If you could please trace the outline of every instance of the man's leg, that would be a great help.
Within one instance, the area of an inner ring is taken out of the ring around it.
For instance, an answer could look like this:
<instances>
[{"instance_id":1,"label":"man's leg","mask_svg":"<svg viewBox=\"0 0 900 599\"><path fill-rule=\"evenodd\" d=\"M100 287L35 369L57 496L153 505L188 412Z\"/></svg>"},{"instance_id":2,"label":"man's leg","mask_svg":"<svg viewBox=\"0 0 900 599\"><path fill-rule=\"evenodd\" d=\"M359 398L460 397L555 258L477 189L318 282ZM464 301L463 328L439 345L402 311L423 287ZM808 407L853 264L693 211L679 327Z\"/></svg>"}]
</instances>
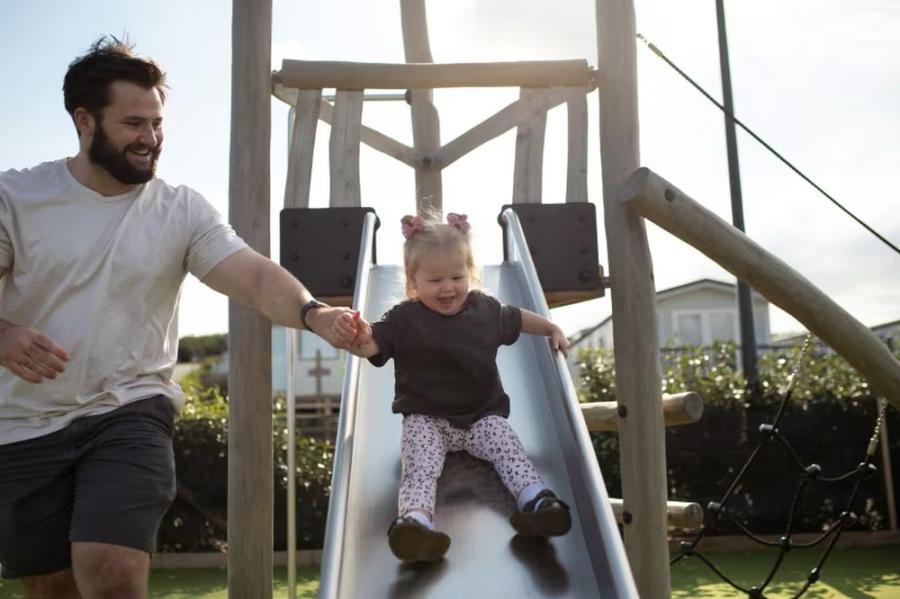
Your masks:
<instances>
[{"instance_id":1,"label":"man's leg","mask_svg":"<svg viewBox=\"0 0 900 599\"><path fill-rule=\"evenodd\" d=\"M10 444L0 445L0 576L5 579L21 579L28 599L59 598L67 599L78 597L71 570L69 534L74 484L70 435L66 429L48 435Z\"/></svg>"},{"instance_id":2,"label":"man's leg","mask_svg":"<svg viewBox=\"0 0 900 599\"><path fill-rule=\"evenodd\" d=\"M28 599L83 599L76 587L75 581L71 570L64 570L55 573L37 576L26 576L21 579Z\"/></svg>"},{"instance_id":3,"label":"man's leg","mask_svg":"<svg viewBox=\"0 0 900 599\"><path fill-rule=\"evenodd\" d=\"M76 583L85 599L102 599L106 597L144 599L147 595L149 562L161 520L175 496L175 475L172 443L173 411L167 399L158 396L130 404L103 415L81 419L83 450L75 474L75 499L70 533L72 565Z\"/></svg>"},{"instance_id":4,"label":"man's leg","mask_svg":"<svg viewBox=\"0 0 900 599\"><path fill-rule=\"evenodd\" d=\"M127 547L102 543L76 542L72 544L72 561L75 581L84 599L147 599L148 581L150 557L148 553Z\"/></svg>"}]
</instances>

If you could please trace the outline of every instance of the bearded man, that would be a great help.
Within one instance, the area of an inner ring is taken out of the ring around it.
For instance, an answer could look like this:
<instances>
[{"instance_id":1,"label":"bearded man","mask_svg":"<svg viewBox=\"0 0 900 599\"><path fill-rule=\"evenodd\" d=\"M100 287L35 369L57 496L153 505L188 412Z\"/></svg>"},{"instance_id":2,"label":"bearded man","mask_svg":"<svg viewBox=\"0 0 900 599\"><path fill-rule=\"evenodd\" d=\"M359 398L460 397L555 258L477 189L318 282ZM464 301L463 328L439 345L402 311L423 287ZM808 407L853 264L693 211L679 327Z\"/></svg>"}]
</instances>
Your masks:
<instances>
[{"instance_id":1,"label":"bearded man","mask_svg":"<svg viewBox=\"0 0 900 599\"><path fill-rule=\"evenodd\" d=\"M344 310L316 302L302 284L281 267L246 246L204 197L188 187L169 185L154 175L163 142L164 74L154 62L134 56L130 46L114 38L102 38L70 65L64 80L64 99L79 136L77 156L0 174L0 412L0 573L5 578L21 578L28 597L146 597L149 562L160 521L176 493L172 439L174 417L182 402L181 389L170 380L177 354L177 302L187 273L281 325L314 330L338 348L351 342L331 332L331 323Z\"/></svg>"}]
</instances>

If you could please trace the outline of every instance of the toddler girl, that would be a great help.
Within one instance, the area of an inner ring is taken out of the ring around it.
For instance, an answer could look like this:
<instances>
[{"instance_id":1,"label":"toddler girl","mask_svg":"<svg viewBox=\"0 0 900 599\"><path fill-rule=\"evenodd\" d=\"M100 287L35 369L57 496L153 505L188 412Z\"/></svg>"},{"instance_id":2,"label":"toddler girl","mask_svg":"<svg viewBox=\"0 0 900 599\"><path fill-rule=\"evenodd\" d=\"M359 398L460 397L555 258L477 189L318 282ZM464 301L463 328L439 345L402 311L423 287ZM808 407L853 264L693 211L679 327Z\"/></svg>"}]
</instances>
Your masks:
<instances>
[{"instance_id":1,"label":"toddler girl","mask_svg":"<svg viewBox=\"0 0 900 599\"><path fill-rule=\"evenodd\" d=\"M559 327L533 312L502 304L490 295L470 287L475 275L466 216L450 213L446 224L407 215L402 220L407 300L395 305L377 322L370 325L356 315L345 314L333 324L336 331L357 338L350 351L379 367L394 358L395 394L392 410L403 415L401 446L402 470L398 502L399 516L389 528L389 544L394 554L403 561L440 561L451 543L448 534L434 530L432 522L438 480L447 453L461 450L492 463L503 482L517 500L518 510L509 518L514 529L523 536L552 536L565 534L570 528L569 509L546 485L523 450L522 444L507 420L510 400L503 390L495 360L499 345L514 343L521 332L548 336L553 349L566 352L569 343Z\"/></svg>"}]
</instances>

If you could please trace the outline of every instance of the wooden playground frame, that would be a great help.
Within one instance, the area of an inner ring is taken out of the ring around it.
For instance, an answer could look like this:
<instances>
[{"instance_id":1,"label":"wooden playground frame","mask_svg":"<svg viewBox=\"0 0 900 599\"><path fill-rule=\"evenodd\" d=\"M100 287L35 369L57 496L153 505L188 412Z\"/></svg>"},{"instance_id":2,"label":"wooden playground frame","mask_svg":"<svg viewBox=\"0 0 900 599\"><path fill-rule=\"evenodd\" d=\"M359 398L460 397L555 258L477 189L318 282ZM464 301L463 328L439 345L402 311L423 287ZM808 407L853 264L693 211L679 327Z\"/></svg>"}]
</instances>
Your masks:
<instances>
[{"instance_id":1,"label":"wooden playground frame","mask_svg":"<svg viewBox=\"0 0 900 599\"><path fill-rule=\"evenodd\" d=\"M450 65L432 64L423 0L400 0L406 65L289 61L273 76L271 70L272 0L233 0L230 190L230 222L247 243L265 256L270 254L270 168L271 94L293 103L298 119L292 136L285 207L307 207L316 121L331 123L331 206L359 205L359 143L365 143L411 166L415 172L417 209L441 207L441 170L469 151L512 128L518 127L513 196L515 202L539 202L546 111L562 103L568 104L569 154L566 201L587 201L587 93L598 87L604 214L611 280L618 406L598 406L585 411L589 422L619 431L625 547L638 589L643 597L669 597L670 590L667 530L669 518L697 509L667 502L664 427L684 417L664 416L664 405L676 405L675 413L688 413L696 400L661 398L653 274L644 218L648 219L693 245L794 316L852 363L874 388L900 410L900 366L877 337L789 267L654 173L640 167L634 1L630 0L596 0L598 70L590 69L584 60ZM271 385L271 327L267 319L231 302L229 324L231 342L228 515L228 588L231 597L270 597L272 590L273 544L273 483L270 465L273 459ZM521 99L449 143L441 145L437 115L431 96L432 88L463 86L520 86ZM409 89L414 143L411 148L361 124L364 88ZM335 105L322 100L322 88L337 88Z\"/></svg>"}]
</instances>

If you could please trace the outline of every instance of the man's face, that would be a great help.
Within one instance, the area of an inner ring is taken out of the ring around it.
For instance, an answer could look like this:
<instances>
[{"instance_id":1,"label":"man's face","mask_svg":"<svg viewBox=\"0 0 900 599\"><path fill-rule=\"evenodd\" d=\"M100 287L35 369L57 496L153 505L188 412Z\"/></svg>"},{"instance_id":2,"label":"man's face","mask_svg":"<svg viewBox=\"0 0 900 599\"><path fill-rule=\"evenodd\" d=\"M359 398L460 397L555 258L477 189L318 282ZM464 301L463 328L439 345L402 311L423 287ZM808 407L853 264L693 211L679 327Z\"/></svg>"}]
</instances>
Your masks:
<instances>
[{"instance_id":1,"label":"man's face","mask_svg":"<svg viewBox=\"0 0 900 599\"><path fill-rule=\"evenodd\" d=\"M110 85L110 104L94 117L95 124L87 155L92 162L107 171L113 178L124 184L142 184L153 178L163 142L162 121L163 105L156 89L145 89L129 82L117 81Z\"/></svg>"}]
</instances>

